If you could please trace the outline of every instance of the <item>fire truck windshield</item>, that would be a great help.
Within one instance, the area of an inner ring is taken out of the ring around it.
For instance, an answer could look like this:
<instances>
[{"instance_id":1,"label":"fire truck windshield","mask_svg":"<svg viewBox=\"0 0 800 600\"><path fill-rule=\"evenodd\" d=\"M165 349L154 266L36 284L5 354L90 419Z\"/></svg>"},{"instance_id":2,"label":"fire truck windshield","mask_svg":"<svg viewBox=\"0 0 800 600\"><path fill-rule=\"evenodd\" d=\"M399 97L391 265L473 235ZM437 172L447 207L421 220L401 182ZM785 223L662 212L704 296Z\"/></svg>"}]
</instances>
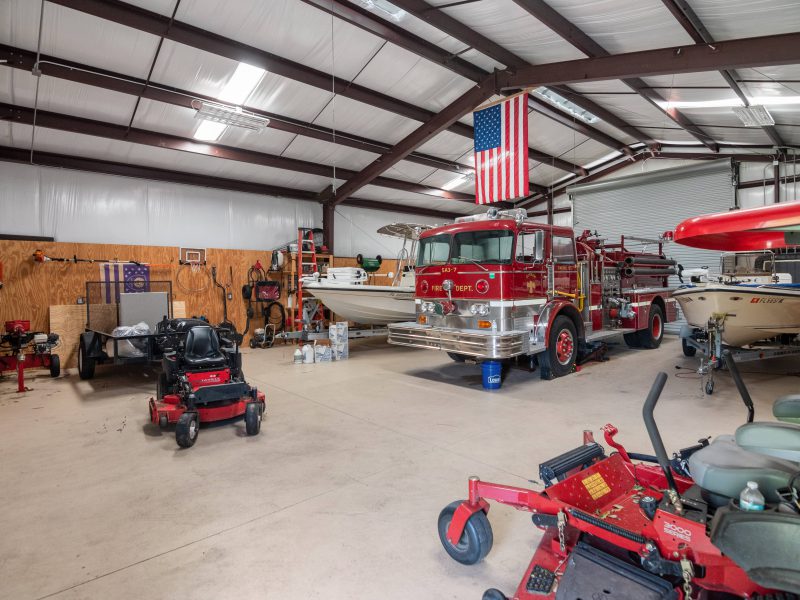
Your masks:
<instances>
[{"instance_id":1,"label":"fire truck windshield","mask_svg":"<svg viewBox=\"0 0 800 600\"><path fill-rule=\"evenodd\" d=\"M457 233L454 237L447 234L441 234L425 238L420 241L420 246L417 266L423 266L448 263L457 264L477 263L482 264L511 264L513 240L514 233L510 230L487 230L485 231L472 231Z\"/></svg>"}]
</instances>

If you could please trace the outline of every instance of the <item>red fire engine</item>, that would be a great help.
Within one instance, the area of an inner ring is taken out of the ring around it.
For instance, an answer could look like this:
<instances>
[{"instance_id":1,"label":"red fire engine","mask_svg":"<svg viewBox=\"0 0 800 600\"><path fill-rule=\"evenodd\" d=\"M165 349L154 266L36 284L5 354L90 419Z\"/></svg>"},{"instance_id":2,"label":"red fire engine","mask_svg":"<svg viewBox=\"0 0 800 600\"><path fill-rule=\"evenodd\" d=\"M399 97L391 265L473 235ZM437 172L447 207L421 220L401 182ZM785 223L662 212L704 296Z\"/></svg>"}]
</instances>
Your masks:
<instances>
[{"instance_id":1,"label":"red fire engine","mask_svg":"<svg viewBox=\"0 0 800 600\"><path fill-rule=\"evenodd\" d=\"M460 218L453 224L431 229L420 235L416 277L416 322L390 324L389 343L444 351L458 362L470 357L485 362L527 357L532 367L538 361L543 379L569 374L580 359L594 351L602 338L623 334L629 347L658 348L662 339L665 322L674 321L677 313L667 278L675 272L675 261L665 258L661 241L624 237L617 243L610 243L587 230L576 238L572 229L528 221L525 209L500 211L491 208L486 214ZM630 250L625 244L639 244L639 251Z\"/></svg>"}]
</instances>

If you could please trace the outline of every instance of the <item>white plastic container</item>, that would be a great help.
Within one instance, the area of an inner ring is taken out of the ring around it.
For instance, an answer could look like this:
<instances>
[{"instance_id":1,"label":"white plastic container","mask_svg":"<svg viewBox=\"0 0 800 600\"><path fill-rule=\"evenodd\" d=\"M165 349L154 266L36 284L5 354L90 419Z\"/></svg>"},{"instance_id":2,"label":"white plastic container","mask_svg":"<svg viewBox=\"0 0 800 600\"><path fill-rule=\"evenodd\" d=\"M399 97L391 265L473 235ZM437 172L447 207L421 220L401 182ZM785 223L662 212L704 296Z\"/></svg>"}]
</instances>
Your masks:
<instances>
[{"instance_id":1,"label":"white plastic container","mask_svg":"<svg viewBox=\"0 0 800 600\"><path fill-rule=\"evenodd\" d=\"M303 362L303 353L300 348L298 348L294 351L293 356L293 363L296 364L302 364Z\"/></svg>"},{"instance_id":2,"label":"white plastic container","mask_svg":"<svg viewBox=\"0 0 800 600\"><path fill-rule=\"evenodd\" d=\"M765 507L765 501L764 497L760 491L757 482L752 481L748 481L745 489L740 494L740 506L741 510L756 511L763 511Z\"/></svg>"},{"instance_id":3,"label":"white plastic container","mask_svg":"<svg viewBox=\"0 0 800 600\"><path fill-rule=\"evenodd\" d=\"M310 364L315 362L315 351L313 346L307 344L302 347L303 363L306 364Z\"/></svg>"}]
</instances>

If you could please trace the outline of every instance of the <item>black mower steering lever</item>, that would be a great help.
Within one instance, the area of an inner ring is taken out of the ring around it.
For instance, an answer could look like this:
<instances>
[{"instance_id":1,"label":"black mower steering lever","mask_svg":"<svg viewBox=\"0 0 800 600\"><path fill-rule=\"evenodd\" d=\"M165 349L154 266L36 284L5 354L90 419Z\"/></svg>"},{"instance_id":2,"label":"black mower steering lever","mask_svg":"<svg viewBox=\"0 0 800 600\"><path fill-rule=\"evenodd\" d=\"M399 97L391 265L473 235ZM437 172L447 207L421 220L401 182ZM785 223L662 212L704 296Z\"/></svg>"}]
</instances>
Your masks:
<instances>
[{"instance_id":1,"label":"black mower steering lever","mask_svg":"<svg viewBox=\"0 0 800 600\"><path fill-rule=\"evenodd\" d=\"M667 374L659 371L643 406L643 417L648 434L659 464L666 478L669 488L669 497L679 514L683 513L683 508L676 484L670 465L670 461L659 430L654 419L654 410L668 378Z\"/></svg>"}]
</instances>

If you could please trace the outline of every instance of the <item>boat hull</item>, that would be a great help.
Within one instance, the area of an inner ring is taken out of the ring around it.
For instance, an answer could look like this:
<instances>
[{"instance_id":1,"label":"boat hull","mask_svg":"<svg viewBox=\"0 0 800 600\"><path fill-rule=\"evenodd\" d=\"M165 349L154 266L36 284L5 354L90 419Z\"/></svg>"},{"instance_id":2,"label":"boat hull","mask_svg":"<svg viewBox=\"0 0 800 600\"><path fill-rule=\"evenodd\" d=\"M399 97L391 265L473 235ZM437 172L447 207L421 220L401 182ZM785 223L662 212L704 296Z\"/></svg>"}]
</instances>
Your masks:
<instances>
[{"instance_id":1,"label":"boat hull","mask_svg":"<svg viewBox=\"0 0 800 600\"><path fill-rule=\"evenodd\" d=\"M313 282L303 285L304 292L311 294L342 319L366 325L385 325L390 323L415 320L415 311L414 288L403 286L349 285L329 285Z\"/></svg>"},{"instance_id":2,"label":"boat hull","mask_svg":"<svg viewBox=\"0 0 800 600\"><path fill-rule=\"evenodd\" d=\"M694 327L705 328L715 315L724 315L722 341L727 345L739 347L782 334L800 334L800 289L776 286L755 286L731 284L709 284L679 289L674 292L673 296L678 302L687 321Z\"/></svg>"}]
</instances>

